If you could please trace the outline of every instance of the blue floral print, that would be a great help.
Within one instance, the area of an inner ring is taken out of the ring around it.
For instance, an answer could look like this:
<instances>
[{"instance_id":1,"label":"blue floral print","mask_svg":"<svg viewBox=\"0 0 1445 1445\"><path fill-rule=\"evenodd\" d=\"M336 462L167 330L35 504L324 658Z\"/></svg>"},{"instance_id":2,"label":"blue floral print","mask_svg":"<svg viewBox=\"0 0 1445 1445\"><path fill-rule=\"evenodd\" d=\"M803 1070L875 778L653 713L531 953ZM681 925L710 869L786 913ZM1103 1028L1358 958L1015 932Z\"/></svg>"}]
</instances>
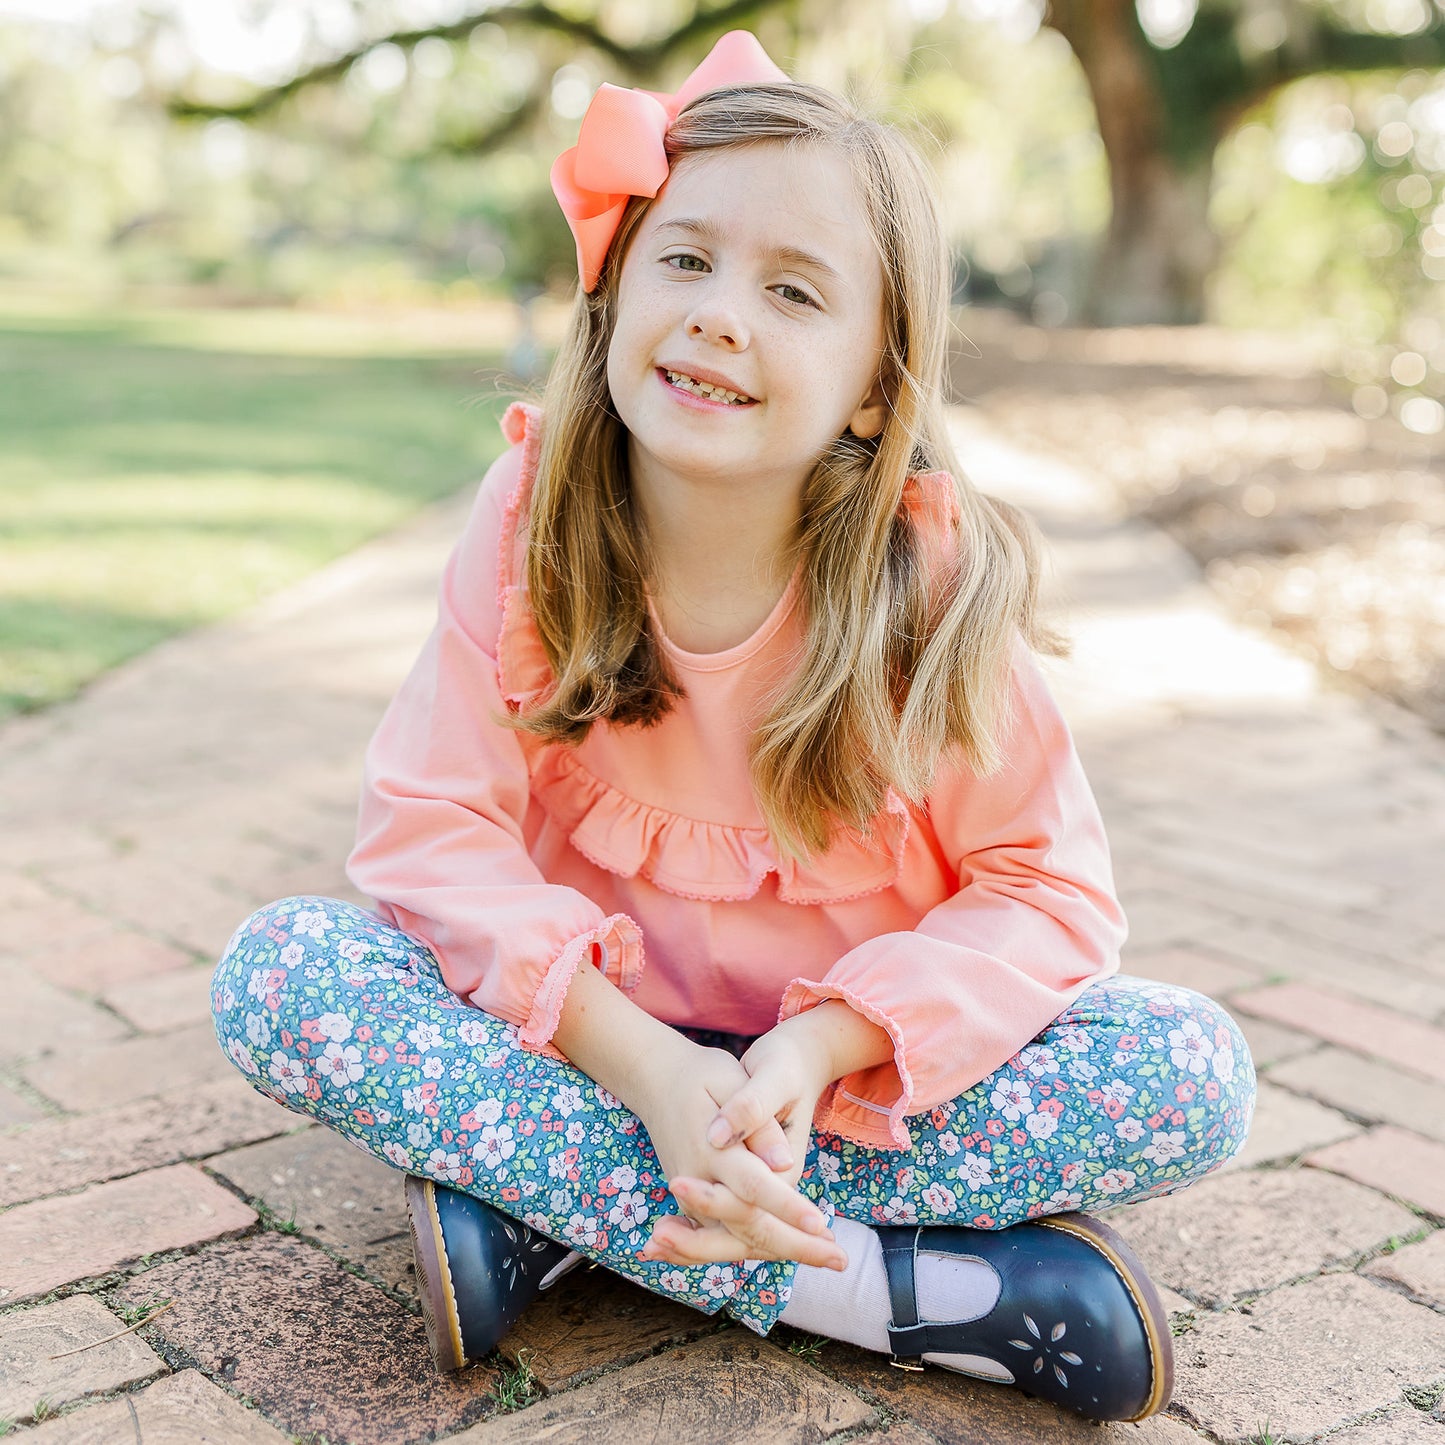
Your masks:
<instances>
[{"instance_id":1,"label":"blue floral print","mask_svg":"<svg viewBox=\"0 0 1445 1445\"><path fill-rule=\"evenodd\" d=\"M213 1005L220 1044L257 1090L327 1125L396 1167L471 1193L644 1286L711 1314L721 1309L762 1335L789 1301L793 1262L755 1261L687 1268L636 1259L657 1216L678 1211L642 1123L620 1101L573 1066L521 1047L515 1026L472 1007L450 992L429 949L352 904L320 897L286 899L254 914L235 933L213 979ZM1253 1106L1255 1076L1239 1030L1219 1005L1185 989L1117 975L1091 986L1037 1039L964 1095L909 1119L910 1151L877 1150L829 1133L816 1133L799 1187L826 1213L870 1223L951 1223L996 1230L1036 1216L1078 1209L1099 1210L1181 1188L1222 1163L1244 1143ZM723 1036L693 1035L725 1047L738 1043Z\"/></svg>"}]
</instances>

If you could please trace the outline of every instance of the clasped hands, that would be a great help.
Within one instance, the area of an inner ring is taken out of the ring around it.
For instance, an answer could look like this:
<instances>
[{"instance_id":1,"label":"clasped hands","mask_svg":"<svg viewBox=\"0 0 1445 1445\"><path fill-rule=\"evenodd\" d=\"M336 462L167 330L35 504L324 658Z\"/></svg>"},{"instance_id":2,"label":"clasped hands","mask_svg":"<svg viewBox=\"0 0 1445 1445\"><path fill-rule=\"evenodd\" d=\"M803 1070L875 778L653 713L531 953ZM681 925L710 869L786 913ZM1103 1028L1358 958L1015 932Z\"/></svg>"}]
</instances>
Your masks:
<instances>
[{"instance_id":1,"label":"clasped hands","mask_svg":"<svg viewBox=\"0 0 1445 1445\"><path fill-rule=\"evenodd\" d=\"M752 1259L787 1259L842 1270L848 1259L834 1238L821 1211L795 1188L803 1170L817 1100L833 1076L827 1048L799 1017L779 1025L756 1041L740 1061L722 1050L698 1046L678 1035L679 1050L660 1066L649 1098L639 1111L682 1214L659 1218L639 1258L685 1265Z\"/></svg>"}]
</instances>

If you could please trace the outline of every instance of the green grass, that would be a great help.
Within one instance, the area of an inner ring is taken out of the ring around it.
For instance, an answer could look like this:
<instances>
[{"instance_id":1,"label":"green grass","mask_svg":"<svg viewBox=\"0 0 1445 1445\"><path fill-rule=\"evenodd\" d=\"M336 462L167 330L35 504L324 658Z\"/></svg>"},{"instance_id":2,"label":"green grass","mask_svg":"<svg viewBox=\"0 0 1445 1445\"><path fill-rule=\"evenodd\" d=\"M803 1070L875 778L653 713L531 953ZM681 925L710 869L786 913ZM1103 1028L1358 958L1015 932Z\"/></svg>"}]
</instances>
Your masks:
<instances>
[{"instance_id":1,"label":"green grass","mask_svg":"<svg viewBox=\"0 0 1445 1445\"><path fill-rule=\"evenodd\" d=\"M0 307L0 717L70 697L98 674L179 631L232 614L404 519L415 508L473 481L504 445L494 421L505 403L490 376L501 361L484 336L432 339L404 324L278 312L178 311L99 313L25 311Z\"/></svg>"}]
</instances>

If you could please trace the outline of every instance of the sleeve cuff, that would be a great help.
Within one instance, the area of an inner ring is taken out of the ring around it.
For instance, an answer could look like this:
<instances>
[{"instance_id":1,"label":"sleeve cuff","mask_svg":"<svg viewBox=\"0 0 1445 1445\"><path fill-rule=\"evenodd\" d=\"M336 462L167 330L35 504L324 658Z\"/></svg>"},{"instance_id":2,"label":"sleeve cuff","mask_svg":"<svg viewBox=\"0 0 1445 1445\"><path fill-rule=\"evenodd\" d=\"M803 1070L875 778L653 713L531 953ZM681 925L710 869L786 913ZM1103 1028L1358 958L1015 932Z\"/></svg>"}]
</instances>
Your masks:
<instances>
[{"instance_id":1,"label":"sleeve cuff","mask_svg":"<svg viewBox=\"0 0 1445 1445\"><path fill-rule=\"evenodd\" d=\"M535 994L527 1020L518 1030L518 1041L528 1049L559 1059L564 1056L550 1043L559 1023L566 994L578 967L584 963L595 964L625 993L632 993L640 981L643 964L642 936L639 927L629 916L620 913L609 916L593 929L572 939L547 968Z\"/></svg>"},{"instance_id":2,"label":"sleeve cuff","mask_svg":"<svg viewBox=\"0 0 1445 1445\"><path fill-rule=\"evenodd\" d=\"M834 1082L820 1098L814 1121L816 1127L871 1147L908 1150L912 1143L905 1121L915 1092L901 1027L891 1016L860 995L840 985L795 979L785 988L779 1012L779 1022L813 1008L827 999L840 999L873 1024L885 1030L893 1043L894 1061L853 1072Z\"/></svg>"}]
</instances>

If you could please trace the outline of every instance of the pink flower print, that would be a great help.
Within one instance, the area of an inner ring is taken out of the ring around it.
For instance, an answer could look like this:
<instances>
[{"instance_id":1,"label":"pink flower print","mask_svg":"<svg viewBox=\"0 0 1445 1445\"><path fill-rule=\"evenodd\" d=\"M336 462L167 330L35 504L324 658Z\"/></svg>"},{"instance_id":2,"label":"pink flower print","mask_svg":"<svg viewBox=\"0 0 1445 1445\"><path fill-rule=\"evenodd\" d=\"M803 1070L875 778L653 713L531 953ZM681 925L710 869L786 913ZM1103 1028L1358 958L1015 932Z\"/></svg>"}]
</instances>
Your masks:
<instances>
[{"instance_id":1,"label":"pink flower print","mask_svg":"<svg viewBox=\"0 0 1445 1445\"><path fill-rule=\"evenodd\" d=\"M962 1161L955 1169L955 1176L970 1188L978 1188L993 1182L992 1167L991 1161L979 1154L966 1150Z\"/></svg>"},{"instance_id":2,"label":"pink flower print","mask_svg":"<svg viewBox=\"0 0 1445 1445\"><path fill-rule=\"evenodd\" d=\"M287 969L292 969L299 965L305 958L305 948L299 943L291 942L280 951L279 958L280 963Z\"/></svg>"},{"instance_id":3,"label":"pink flower print","mask_svg":"<svg viewBox=\"0 0 1445 1445\"><path fill-rule=\"evenodd\" d=\"M268 1074L281 1088L284 1092L292 1094L302 1092L306 1084L306 1074L301 1061L277 1049L272 1054Z\"/></svg>"},{"instance_id":4,"label":"pink flower print","mask_svg":"<svg viewBox=\"0 0 1445 1445\"><path fill-rule=\"evenodd\" d=\"M1003 1079L993 1090L990 1097L991 1104L1011 1123L1033 1112L1034 1106L1030 1085L1021 1080Z\"/></svg>"},{"instance_id":5,"label":"pink flower print","mask_svg":"<svg viewBox=\"0 0 1445 1445\"><path fill-rule=\"evenodd\" d=\"M899 1193L906 1193L912 1188L916 1171L911 1167L902 1167L895 1174L895 1186Z\"/></svg>"},{"instance_id":6,"label":"pink flower print","mask_svg":"<svg viewBox=\"0 0 1445 1445\"><path fill-rule=\"evenodd\" d=\"M938 1216L950 1216L956 1207L957 1201L955 1194L943 1184L935 1182L925 1189L922 1195L923 1202Z\"/></svg>"},{"instance_id":7,"label":"pink flower print","mask_svg":"<svg viewBox=\"0 0 1445 1445\"><path fill-rule=\"evenodd\" d=\"M1197 1020L1188 1017L1181 1028L1169 1030L1167 1035L1171 1060L1174 1066L1197 1076L1205 1074L1215 1050L1214 1042L1205 1036Z\"/></svg>"},{"instance_id":8,"label":"pink flower print","mask_svg":"<svg viewBox=\"0 0 1445 1445\"><path fill-rule=\"evenodd\" d=\"M440 1148L433 1148L423 1168L425 1172L435 1179L454 1182L459 1179L462 1168L459 1154L448 1152Z\"/></svg>"},{"instance_id":9,"label":"pink flower print","mask_svg":"<svg viewBox=\"0 0 1445 1445\"><path fill-rule=\"evenodd\" d=\"M317 1071L319 1075L338 1087L353 1083L362 1078L365 1072L360 1049L353 1045L345 1045L333 1042L328 1045L316 1063Z\"/></svg>"},{"instance_id":10,"label":"pink flower print","mask_svg":"<svg viewBox=\"0 0 1445 1445\"><path fill-rule=\"evenodd\" d=\"M233 1038L228 1043L228 1051L232 1059L241 1070L249 1075L259 1075L259 1069L246 1045L239 1040Z\"/></svg>"},{"instance_id":11,"label":"pink flower print","mask_svg":"<svg viewBox=\"0 0 1445 1445\"><path fill-rule=\"evenodd\" d=\"M1175 1159L1184 1157L1185 1151L1183 1130L1153 1132L1151 1143L1142 1150L1142 1157L1153 1160L1157 1165L1164 1165Z\"/></svg>"},{"instance_id":12,"label":"pink flower print","mask_svg":"<svg viewBox=\"0 0 1445 1445\"><path fill-rule=\"evenodd\" d=\"M1132 1171L1120 1168L1111 1168L1094 1181L1094 1188L1099 1192L1111 1195L1121 1193L1135 1186L1136 1174Z\"/></svg>"},{"instance_id":13,"label":"pink flower print","mask_svg":"<svg viewBox=\"0 0 1445 1445\"><path fill-rule=\"evenodd\" d=\"M396 1141L386 1141L383 1147L383 1151L388 1160L397 1167L410 1172L412 1168L411 1156L406 1148Z\"/></svg>"},{"instance_id":14,"label":"pink flower print","mask_svg":"<svg viewBox=\"0 0 1445 1445\"><path fill-rule=\"evenodd\" d=\"M736 1293L741 1283L731 1265L715 1264L708 1266L703 1279L703 1288L710 1298L725 1299Z\"/></svg>"},{"instance_id":15,"label":"pink flower print","mask_svg":"<svg viewBox=\"0 0 1445 1445\"><path fill-rule=\"evenodd\" d=\"M650 1214L645 1195L641 1190L619 1193L607 1215L609 1222L629 1232L640 1227Z\"/></svg>"},{"instance_id":16,"label":"pink flower print","mask_svg":"<svg viewBox=\"0 0 1445 1445\"><path fill-rule=\"evenodd\" d=\"M512 1126L505 1124L484 1127L472 1149L473 1158L478 1162L495 1171L499 1169L503 1162L516 1152Z\"/></svg>"}]
</instances>

